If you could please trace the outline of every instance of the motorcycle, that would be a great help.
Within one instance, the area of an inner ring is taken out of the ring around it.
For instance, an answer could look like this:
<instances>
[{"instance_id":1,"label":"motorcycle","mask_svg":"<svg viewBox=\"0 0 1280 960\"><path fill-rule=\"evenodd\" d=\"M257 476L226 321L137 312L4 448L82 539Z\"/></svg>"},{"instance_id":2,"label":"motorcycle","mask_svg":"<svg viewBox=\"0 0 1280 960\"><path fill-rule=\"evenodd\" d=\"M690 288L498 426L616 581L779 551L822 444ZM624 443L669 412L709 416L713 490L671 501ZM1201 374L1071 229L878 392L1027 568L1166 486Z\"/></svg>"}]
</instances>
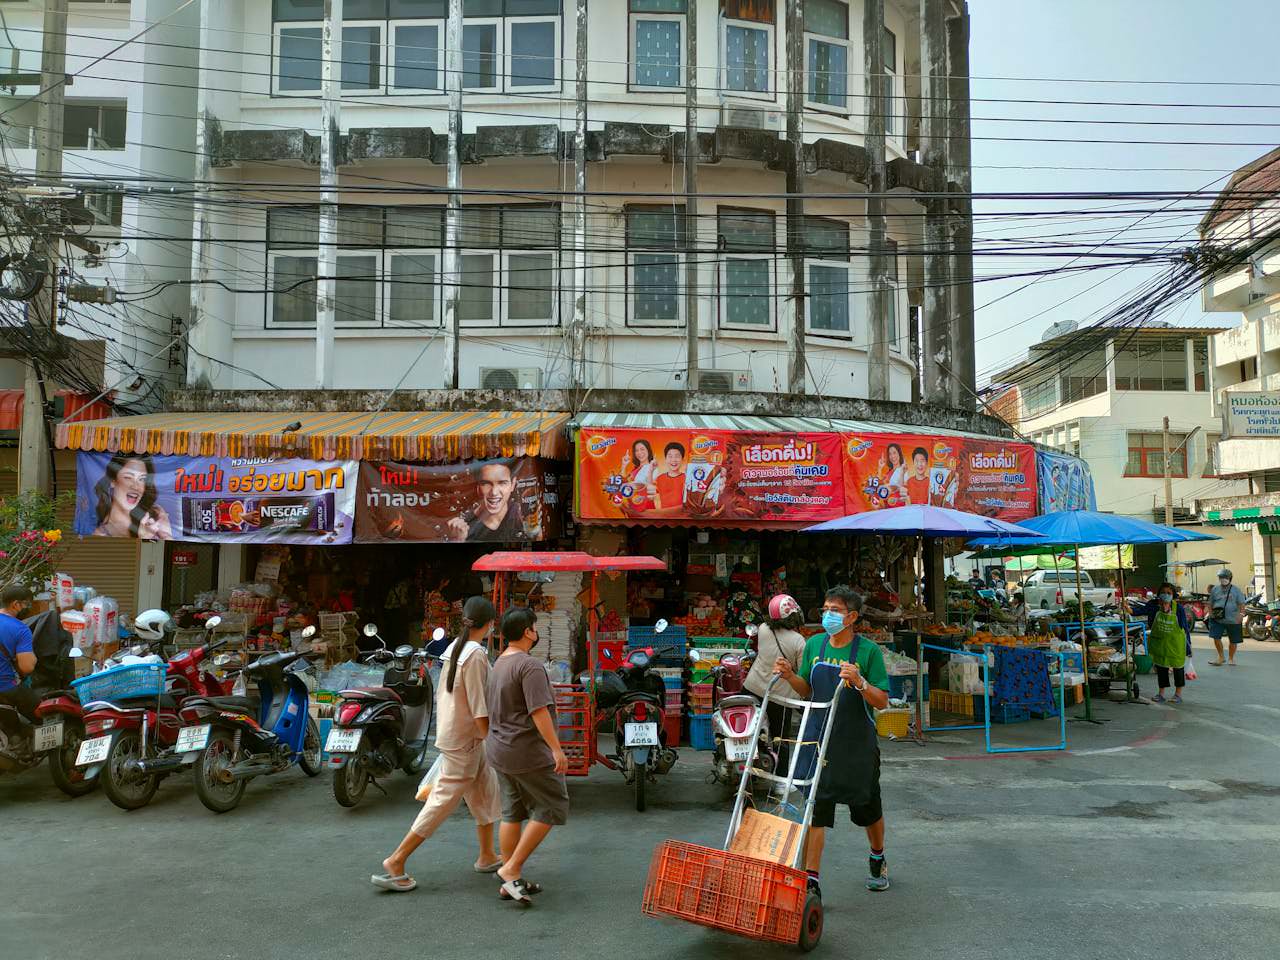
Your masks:
<instances>
[{"instance_id":1,"label":"motorcycle","mask_svg":"<svg viewBox=\"0 0 1280 960\"><path fill-rule=\"evenodd\" d=\"M194 697L182 704L182 720L189 725L179 731L175 748L192 766L195 791L206 808L219 814L237 808L249 781L257 776L278 774L298 765L309 778L318 775L322 769L319 727L309 711L309 690L298 670L305 667L307 653L294 651L271 653L236 671L247 681L256 681L260 694L256 718L250 715L254 703L246 698ZM312 625L303 630L303 640L309 640L316 632Z\"/></svg>"},{"instance_id":2,"label":"motorcycle","mask_svg":"<svg viewBox=\"0 0 1280 960\"><path fill-rule=\"evenodd\" d=\"M634 785L636 810L646 810L646 785L658 775L668 773L679 757L673 745L668 745L664 722L665 683L653 666L653 660L660 652L677 649L645 647L632 650L617 670L604 673L597 689L597 704L604 709L600 719L613 718L616 751L608 757L623 772L626 783ZM665 631L667 622L660 619L654 627L659 634Z\"/></svg>"},{"instance_id":3,"label":"motorcycle","mask_svg":"<svg viewBox=\"0 0 1280 960\"><path fill-rule=\"evenodd\" d=\"M1257 593L1248 597L1243 608L1243 630L1251 639L1260 641L1269 639L1271 629L1269 621L1275 616L1275 612L1270 609L1270 605L1263 602L1263 593Z\"/></svg>"},{"instance_id":4,"label":"motorcycle","mask_svg":"<svg viewBox=\"0 0 1280 960\"><path fill-rule=\"evenodd\" d=\"M713 691L713 707L712 724L714 743L712 781L736 788L740 781L744 767L752 756L751 736L760 704L752 694L742 692L750 664L750 655L727 653L720 657L718 665L712 669ZM767 773L772 773L778 764L778 753L773 744L768 718L761 718L755 765ZM690 659L702 660L697 651L690 651Z\"/></svg>"},{"instance_id":5,"label":"motorcycle","mask_svg":"<svg viewBox=\"0 0 1280 960\"><path fill-rule=\"evenodd\" d=\"M162 779L186 766L191 761L175 749L181 724L180 709L185 700L193 696L218 696L229 692L217 678L201 670L201 664L228 640L208 640L202 645L170 658L165 666L164 693L89 701L85 706L86 737L77 755L76 766L84 769L87 777L99 772L103 789L110 801L121 809L132 810L146 806L153 798ZM140 656L139 651L162 651L172 625L168 615L158 610L141 615L135 623L135 630L146 643L131 649L131 656ZM204 625L210 636L221 620L213 616Z\"/></svg>"},{"instance_id":6,"label":"motorcycle","mask_svg":"<svg viewBox=\"0 0 1280 960\"><path fill-rule=\"evenodd\" d=\"M365 656L366 662L387 664L382 686L345 689L339 692L340 698L325 745L333 772L333 790L336 801L346 808L359 804L371 782L378 787L377 778L391 776L397 768L411 776L420 774L427 764L429 734L433 707L433 685L427 667L427 652L405 644L390 652L378 632L376 624L366 624L363 635L379 642L381 648ZM445 638L445 630L437 627L432 638L437 644Z\"/></svg>"},{"instance_id":7,"label":"motorcycle","mask_svg":"<svg viewBox=\"0 0 1280 960\"><path fill-rule=\"evenodd\" d=\"M46 692L34 711L37 720L33 723L12 706L0 703L0 773L24 771L38 765L47 755L51 781L61 791L71 797L83 796L93 791L98 785L97 777L88 775L74 765L74 759L85 736L84 713L78 698L72 690L61 689ZM67 657L77 659L83 655L78 648L71 648Z\"/></svg>"}]
</instances>

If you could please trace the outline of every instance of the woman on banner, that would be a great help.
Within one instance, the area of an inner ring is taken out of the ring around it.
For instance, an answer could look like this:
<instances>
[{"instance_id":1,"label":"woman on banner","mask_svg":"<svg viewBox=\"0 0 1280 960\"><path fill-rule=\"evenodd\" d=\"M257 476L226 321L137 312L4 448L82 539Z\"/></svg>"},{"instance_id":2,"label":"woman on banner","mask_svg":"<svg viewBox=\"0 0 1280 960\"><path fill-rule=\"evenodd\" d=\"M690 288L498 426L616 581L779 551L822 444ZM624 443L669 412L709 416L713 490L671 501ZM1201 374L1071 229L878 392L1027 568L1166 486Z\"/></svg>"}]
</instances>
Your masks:
<instances>
[{"instance_id":1,"label":"woman on banner","mask_svg":"<svg viewBox=\"0 0 1280 960\"><path fill-rule=\"evenodd\" d=\"M97 525L93 532L94 536L157 540L172 540L171 524L167 512L158 504L154 463L149 456L118 452L110 458L102 476L95 486Z\"/></svg>"},{"instance_id":2,"label":"woman on banner","mask_svg":"<svg viewBox=\"0 0 1280 960\"><path fill-rule=\"evenodd\" d=\"M405 872L407 858L465 801L476 825L480 851L473 868L478 873L495 873L503 862L494 848L494 825L501 813L497 779L485 756L484 741L489 729L487 693L490 664L487 654L487 641L497 615L491 602L483 596L472 596L463 607L463 630L442 655L441 681L436 692L436 745L440 755L421 785L417 798L426 802L394 853L383 862L384 873L371 876L373 885L394 892L409 892L417 887L416 881Z\"/></svg>"}]
</instances>

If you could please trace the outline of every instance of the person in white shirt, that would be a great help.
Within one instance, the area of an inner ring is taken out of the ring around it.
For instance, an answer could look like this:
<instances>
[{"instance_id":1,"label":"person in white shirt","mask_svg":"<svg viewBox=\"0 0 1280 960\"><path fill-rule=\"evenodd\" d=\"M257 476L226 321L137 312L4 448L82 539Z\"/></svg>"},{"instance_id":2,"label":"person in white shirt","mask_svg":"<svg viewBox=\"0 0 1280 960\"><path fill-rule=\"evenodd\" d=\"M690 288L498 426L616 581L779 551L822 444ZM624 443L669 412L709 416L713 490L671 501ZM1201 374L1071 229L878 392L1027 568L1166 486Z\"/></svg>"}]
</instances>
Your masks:
<instances>
[{"instance_id":1,"label":"person in white shirt","mask_svg":"<svg viewBox=\"0 0 1280 960\"><path fill-rule=\"evenodd\" d=\"M757 655L744 682L744 688L758 698L762 698L774 674L777 658L785 659L798 671L806 639L798 630L804 623L802 608L794 598L783 593L770 599L768 606L768 621L760 626L757 636ZM775 738L783 738L781 756L787 754L786 745L787 727L790 711L777 701L768 703L766 710L771 735ZM791 697L793 692L783 684L774 690L775 695Z\"/></svg>"}]
</instances>

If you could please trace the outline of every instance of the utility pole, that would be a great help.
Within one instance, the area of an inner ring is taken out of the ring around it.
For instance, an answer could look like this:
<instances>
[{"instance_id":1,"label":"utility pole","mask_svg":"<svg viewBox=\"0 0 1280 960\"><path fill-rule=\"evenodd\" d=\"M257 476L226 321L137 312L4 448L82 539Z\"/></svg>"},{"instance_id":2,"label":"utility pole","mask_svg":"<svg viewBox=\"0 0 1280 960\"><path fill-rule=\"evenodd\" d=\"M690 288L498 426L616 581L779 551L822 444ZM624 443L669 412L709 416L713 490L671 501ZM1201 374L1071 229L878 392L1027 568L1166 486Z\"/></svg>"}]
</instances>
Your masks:
<instances>
[{"instance_id":1,"label":"utility pole","mask_svg":"<svg viewBox=\"0 0 1280 960\"><path fill-rule=\"evenodd\" d=\"M445 366L446 386L451 389L459 389L461 272L459 247L461 207L460 186L460 147L462 132L462 70L463 0L449 0L446 34L446 82L449 100L447 159L447 199L442 277L445 293L443 322L446 333Z\"/></svg>"},{"instance_id":2,"label":"utility pole","mask_svg":"<svg viewBox=\"0 0 1280 960\"><path fill-rule=\"evenodd\" d=\"M571 379L573 388L580 391L587 388L587 296L588 276L586 242L587 179L586 152L588 113L588 17L586 0L576 0L575 84L575 126L574 149L576 197L574 207L573 240L574 260L574 301L570 335L572 355Z\"/></svg>"},{"instance_id":3,"label":"utility pole","mask_svg":"<svg viewBox=\"0 0 1280 960\"><path fill-rule=\"evenodd\" d=\"M63 171L64 90L66 53L67 0L45 0L40 90L37 108L38 133L36 167L38 186L58 187ZM50 457L42 375L32 357L26 368L19 468L19 488L23 491L47 492L50 487ZM45 288L28 304L28 320L34 331L55 330L59 262L58 240L47 232L41 237L32 237L33 246L45 246L46 270Z\"/></svg>"},{"instance_id":4,"label":"utility pole","mask_svg":"<svg viewBox=\"0 0 1280 960\"><path fill-rule=\"evenodd\" d=\"M1163 475L1164 483L1164 495L1165 499L1164 516L1165 525L1171 526L1173 522L1172 505L1172 487L1170 449L1169 418L1164 416L1162 426Z\"/></svg>"},{"instance_id":5,"label":"utility pole","mask_svg":"<svg viewBox=\"0 0 1280 960\"><path fill-rule=\"evenodd\" d=\"M884 57L884 0L864 0L863 42L866 127L865 142L869 157L866 210L869 243L868 280L869 329L871 338L869 380L869 398L873 400L890 400L890 344L889 314L893 306L890 301L885 190L886 182L885 142L887 121L885 107L887 96Z\"/></svg>"},{"instance_id":6,"label":"utility pole","mask_svg":"<svg viewBox=\"0 0 1280 960\"><path fill-rule=\"evenodd\" d=\"M338 176L337 169L340 127L343 0L324 0L324 19L321 44L322 63L321 146L320 169L321 189L318 232L315 375L317 388L323 390L333 387L336 316L338 217Z\"/></svg>"},{"instance_id":7,"label":"utility pole","mask_svg":"<svg viewBox=\"0 0 1280 960\"><path fill-rule=\"evenodd\" d=\"M787 44L786 53L788 86L786 127L789 157L785 177L787 196L786 203L787 253L790 264L790 297L793 344L788 376L788 391L795 395L805 395L807 376L806 349L806 303L804 245L804 203L802 197L805 186L804 136L805 44L803 33L803 0L787 0L786 11Z\"/></svg>"},{"instance_id":8,"label":"utility pole","mask_svg":"<svg viewBox=\"0 0 1280 960\"><path fill-rule=\"evenodd\" d=\"M683 232L685 249L684 280L685 284L684 297L687 347L685 388L687 392L695 392L699 389L700 373L699 321L697 291L699 266L696 252L698 235L697 168L699 158L698 129L697 11L698 3L694 2L687 6L685 48L685 113L684 168L685 202Z\"/></svg>"}]
</instances>

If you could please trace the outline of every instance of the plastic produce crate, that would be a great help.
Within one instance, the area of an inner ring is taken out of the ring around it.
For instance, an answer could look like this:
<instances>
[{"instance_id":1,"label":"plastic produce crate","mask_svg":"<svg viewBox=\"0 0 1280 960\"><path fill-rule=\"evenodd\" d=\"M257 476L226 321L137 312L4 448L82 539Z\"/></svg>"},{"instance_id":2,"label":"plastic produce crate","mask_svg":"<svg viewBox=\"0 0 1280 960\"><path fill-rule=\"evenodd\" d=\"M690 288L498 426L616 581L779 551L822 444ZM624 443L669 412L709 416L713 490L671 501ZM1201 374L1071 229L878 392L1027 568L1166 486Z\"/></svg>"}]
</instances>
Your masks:
<instances>
[{"instance_id":1,"label":"plastic produce crate","mask_svg":"<svg viewBox=\"0 0 1280 960\"><path fill-rule=\"evenodd\" d=\"M82 704L96 700L108 701L136 697L157 696L164 692L166 669L166 664L147 663L122 665L73 681L71 685Z\"/></svg>"},{"instance_id":2,"label":"plastic produce crate","mask_svg":"<svg viewBox=\"0 0 1280 960\"><path fill-rule=\"evenodd\" d=\"M792 944L798 942L807 890L806 874L802 870L698 845L667 840L656 849L650 867L642 904L644 914L655 917L668 916L759 940Z\"/></svg>"},{"instance_id":3,"label":"plastic produce crate","mask_svg":"<svg viewBox=\"0 0 1280 960\"><path fill-rule=\"evenodd\" d=\"M1005 724L1026 721L1030 719L1030 713L1027 708L1008 704L1000 704L991 706L991 722Z\"/></svg>"},{"instance_id":4,"label":"plastic produce crate","mask_svg":"<svg viewBox=\"0 0 1280 960\"><path fill-rule=\"evenodd\" d=\"M890 708L876 712L876 725L878 736L906 739L910 734L911 719L914 713L905 709Z\"/></svg>"},{"instance_id":5,"label":"plastic produce crate","mask_svg":"<svg viewBox=\"0 0 1280 960\"><path fill-rule=\"evenodd\" d=\"M568 762L567 776L587 776L591 763L588 735L587 692L570 686L554 685L556 701L558 735Z\"/></svg>"},{"instance_id":6,"label":"plastic produce crate","mask_svg":"<svg viewBox=\"0 0 1280 960\"><path fill-rule=\"evenodd\" d=\"M715 746L713 726L713 715L709 713L705 714L690 713L690 746L695 750L714 750Z\"/></svg>"},{"instance_id":7,"label":"plastic produce crate","mask_svg":"<svg viewBox=\"0 0 1280 960\"><path fill-rule=\"evenodd\" d=\"M664 714L663 726L666 736L665 745L669 747L676 747L681 743L682 717L681 711L677 708L667 710Z\"/></svg>"},{"instance_id":8,"label":"plastic produce crate","mask_svg":"<svg viewBox=\"0 0 1280 960\"><path fill-rule=\"evenodd\" d=\"M652 646L657 647L677 645L681 647L687 642L687 631L685 627L677 625L669 625L665 631L658 633L653 626L632 626L627 629L627 646L631 648L638 647Z\"/></svg>"}]
</instances>

